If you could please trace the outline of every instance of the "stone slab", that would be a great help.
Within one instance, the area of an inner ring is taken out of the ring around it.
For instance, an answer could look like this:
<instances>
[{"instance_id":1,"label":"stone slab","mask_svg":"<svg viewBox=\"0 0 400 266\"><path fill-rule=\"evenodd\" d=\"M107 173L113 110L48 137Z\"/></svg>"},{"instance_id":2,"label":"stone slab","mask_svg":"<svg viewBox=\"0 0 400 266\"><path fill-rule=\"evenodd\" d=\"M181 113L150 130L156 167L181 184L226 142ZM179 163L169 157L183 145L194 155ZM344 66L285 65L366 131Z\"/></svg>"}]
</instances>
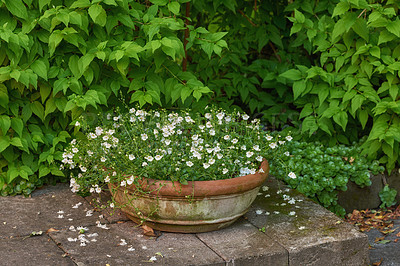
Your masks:
<instances>
[{"instance_id":1,"label":"stone slab","mask_svg":"<svg viewBox=\"0 0 400 266\"><path fill-rule=\"evenodd\" d=\"M385 240L390 240L391 242L383 244L384 243L375 243L375 239L385 236L385 235L375 229L371 229L370 231L365 233L369 236L368 237L370 246L370 259L371 263L376 263L382 261L381 266L396 266L400 265L400 241L394 242L396 239L400 239L399 237L396 237L396 234L400 233L400 219L396 219L394 223L393 229L397 228L393 233L389 234L385 237Z\"/></svg>"},{"instance_id":2,"label":"stone slab","mask_svg":"<svg viewBox=\"0 0 400 266\"><path fill-rule=\"evenodd\" d=\"M67 239L70 238L79 238L79 233L66 230L51 233L51 236L54 240L72 259L77 265L147 265L151 262L162 265L225 265L225 261L202 242L194 234L184 234L162 233L160 237L156 238L148 238L142 235L142 230L136 227L134 223L129 221L109 225L109 230L104 229L94 226L89 226L85 236L89 242L85 246L81 246L79 241L74 242ZM95 233L99 236L90 236ZM92 239L96 239L95 243Z\"/></svg>"},{"instance_id":3,"label":"stone slab","mask_svg":"<svg viewBox=\"0 0 400 266\"><path fill-rule=\"evenodd\" d=\"M345 209L347 213L351 213L354 209L358 210L367 209L377 208L380 206L381 202L379 195L379 192L383 189L382 176L381 174L377 175L371 175L371 179L372 185L367 187L362 188L350 180L347 185L347 191L340 191L338 194L338 203Z\"/></svg>"},{"instance_id":4,"label":"stone slab","mask_svg":"<svg viewBox=\"0 0 400 266\"><path fill-rule=\"evenodd\" d=\"M11 236L25 236L30 234L34 231L46 231L51 228L58 229L67 228L72 225L79 226L95 225L97 220L106 221L99 218L99 213L93 212L92 216L87 216L87 211L94 210L83 198L71 192L69 188L66 184L59 184L56 186L50 186L36 192L29 198L19 197L0 197L0 239ZM78 204L78 208L72 208Z\"/></svg>"},{"instance_id":5,"label":"stone slab","mask_svg":"<svg viewBox=\"0 0 400 266\"><path fill-rule=\"evenodd\" d=\"M366 235L360 232L353 226L343 222L340 218L313 202L294 190L288 189L281 183L270 178L262 188L260 193L249 212L246 215L248 221L264 231L266 235L280 243L289 253L289 265L367 265L369 261L368 254L368 240Z\"/></svg>"},{"instance_id":6,"label":"stone slab","mask_svg":"<svg viewBox=\"0 0 400 266\"><path fill-rule=\"evenodd\" d=\"M227 265L245 266L250 265L273 265L277 266L284 265L288 265L288 253L282 246L261 232L256 227L242 219L241 219L229 227L218 231L197 234L197 237L227 262Z\"/></svg>"},{"instance_id":7,"label":"stone slab","mask_svg":"<svg viewBox=\"0 0 400 266\"><path fill-rule=\"evenodd\" d=\"M63 257L64 253L51 239L50 240L46 234L41 236L30 237L25 239L21 238L9 238L0 240L0 265L6 266L27 265L41 265L45 266L47 265L51 266L56 265L64 266L75 265L71 259L67 256Z\"/></svg>"}]
</instances>

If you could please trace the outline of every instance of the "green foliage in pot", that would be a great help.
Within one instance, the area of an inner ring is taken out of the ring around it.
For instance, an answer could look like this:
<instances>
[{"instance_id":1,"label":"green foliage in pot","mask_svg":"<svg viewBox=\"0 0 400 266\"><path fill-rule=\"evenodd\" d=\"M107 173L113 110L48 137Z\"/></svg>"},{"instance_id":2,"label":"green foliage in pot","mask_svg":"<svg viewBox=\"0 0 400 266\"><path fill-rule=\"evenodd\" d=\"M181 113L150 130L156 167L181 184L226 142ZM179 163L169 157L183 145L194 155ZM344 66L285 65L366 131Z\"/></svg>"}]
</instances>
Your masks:
<instances>
[{"instance_id":1,"label":"green foliage in pot","mask_svg":"<svg viewBox=\"0 0 400 266\"><path fill-rule=\"evenodd\" d=\"M85 138L78 140L73 140L63 155L63 163L62 168L71 169L74 173L71 179L72 190L86 192L101 192L103 186L110 182L123 187L133 184L137 185L138 179L143 177L159 180L177 181L182 184L186 184L190 181L202 181L232 178L258 172L264 170L259 168L263 158L269 159L278 158L285 143L291 140L291 137L273 137L261 129L258 120L248 121L250 116L238 112L230 113L215 109L206 109L204 116L198 113L180 112L169 112L162 110L149 112L132 108L126 113L109 115L92 131L86 131Z\"/></svg>"},{"instance_id":2,"label":"green foliage in pot","mask_svg":"<svg viewBox=\"0 0 400 266\"><path fill-rule=\"evenodd\" d=\"M353 144L352 146L338 145L331 147L327 147L318 142L309 142L293 141L282 147L286 150L285 155L282 159L285 165L294 172L296 176L287 175L281 168L271 164L271 174L286 182L290 187L295 189L307 196L338 215L343 217L346 214L344 208L338 205L338 191L347 191L347 183L351 181L361 187L367 186L371 186L370 173L377 174L385 169L378 162L369 160L364 156L360 155L362 149L359 145Z\"/></svg>"}]
</instances>

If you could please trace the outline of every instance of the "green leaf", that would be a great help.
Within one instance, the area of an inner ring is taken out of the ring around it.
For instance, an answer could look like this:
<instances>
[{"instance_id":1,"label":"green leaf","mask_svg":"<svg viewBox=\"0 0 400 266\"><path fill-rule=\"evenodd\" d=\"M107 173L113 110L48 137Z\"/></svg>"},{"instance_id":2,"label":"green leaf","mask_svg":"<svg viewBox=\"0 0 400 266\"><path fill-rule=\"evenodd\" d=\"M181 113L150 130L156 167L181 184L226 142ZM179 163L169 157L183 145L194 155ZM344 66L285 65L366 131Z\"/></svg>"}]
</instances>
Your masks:
<instances>
[{"instance_id":1,"label":"green leaf","mask_svg":"<svg viewBox=\"0 0 400 266\"><path fill-rule=\"evenodd\" d=\"M332 17L334 17L336 16L345 14L349 9L350 8L350 4L347 2L341 2L337 4L333 11Z\"/></svg>"},{"instance_id":2,"label":"green leaf","mask_svg":"<svg viewBox=\"0 0 400 266\"><path fill-rule=\"evenodd\" d=\"M369 40L369 29L368 31L366 20L362 18L358 18L352 27L352 28L358 35L368 42Z\"/></svg>"},{"instance_id":3,"label":"green leaf","mask_svg":"<svg viewBox=\"0 0 400 266\"><path fill-rule=\"evenodd\" d=\"M22 1L23 0L3 0L8 10L15 16L23 19L26 20L28 19L28 14L27 9L25 5Z\"/></svg>"},{"instance_id":4,"label":"green leaf","mask_svg":"<svg viewBox=\"0 0 400 266\"><path fill-rule=\"evenodd\" d=\"M16 137L15 137L11 139L10 144L17 147L23 147L22 143L20 138Z\"/></svg>"},{"instance_id":5,"label":"green leaf","mask_svg":"<svg viewBox=\"0 0 400 266\"><path fill-rule=\"evenodd\" d=\"M11 120L11 127L21 138L22 136L22 134L24 126L23 122L20 118L14 117Z\"/></svg>"},{"instance_id":6,"label":"green leaf","mask_svg":"<svg viewBox=\"0 0 400 266\"><path fill-rule=\"evenodd\" d=\"M356 22L357 16L355 13L346 13L340 20L336 22L334 28L332 32L332 42L335 41L336 38L344 33L349 31L349 30L353 25Z\"/></svg>"},{"instance_id":7,"label":"green leaf","mask_svg":"<svg viewBox=\"0 0 400 266\"><path fill-rule=\"evenodd\" d=\"M70 7L71 9L80 8L86 8L90 6L91 4L89 0L75 0Z\"/></svg>"},{"instance_id":8,"label":"green leaf","mask_svg":"<svg viewBox=\"0 0 400 266\"><path fill-rule=\"evenodd\" d=\"M45 63L42 60L38 59L32 63L31 68L34 72L35 73L40 77L47 81L48 77L47 76L48 70Z\"/></svg>"},{"instance_id":9,"label":"green leaf","mask_svg":"<svg viewBox=\"0 0 400 266\"><path fill-rule=\"evenodd\" d=\"M348 120L348 116L346 112L342 111L339 112L333 115L333 119L338 125L342 127L343 131L345 131Z\"/></svg>"},{"instance_id":10,"label":"green leaf","mask_svg":"<svg viewBox=\"0 0 400 266\"><path fill-rule=\"evenodd\" d=\"M2 131L3 135L6 135L11 125L11 121L9 116L5 115L1 115L0 118L0 128Z\"/></svg>"},{"instance_id":11,"label":"green leaf","mask_svg":"<svg viewBox=\"0 0 400 266\"><path fill-rule=\"evenodd\" d=\"M297 22L301 24L305 22L305 17L301 12L296 9L294 11L294 16Z\"/></svg>"},{"instance_id":12,"label":"green leaf","mask_svg":"<svg viewBox=\"0 0 400 266\"><path fill-rule=\"evenodd\" d=\"M396 38L396 36L388 31L386 30L382 30L380 33L378 43L378 45L391 41Z\"/></svg>"},{"instance_id":13,"label":"green leaf","mask_svg":"<svg viewBox=\"0 0 400 266\"><path fill-rule=\"evenodd\" d=\"M306 87L306 81L304 80L300 80L293 83L293 88L294 100L295 100L305 91Z\"/></svg>"},{"instance_id":14,"label":"green leaf","mask_svg":"<svg viewBox=\"0 0 400 266\"><path fill-rule=\"evenodd\" d=\"M362 95L358 94L353 98L352 97L351 106L351 111L353 115L355 114L357 110L359 110L361 106L365 99L366 98Z\"/></svg>"},{"instance_id":15,"label":"green leaf","mask_svg":"<svg viewBox=\"0 0 400 266\"><path fill-rule=\"evenodd\" d=\"M391 21L387 23L386 28L387 30L398 37L400 37L400 21L398 17L397 17L395 21Z\"/></svg>"},{"instance_id":16,"label":"green leaf","mask_svg":"<svg viewBox=\"0 0 400 266\"><path fill-rule=\"evenodd\" d=\"M300 114L299 118L301 119L307 116L308 116L313 113L314 109L313 111L313 105L311 103L307 103L303 108Z\"/></svg>"},{"instance_id":17,"label":"green leaf","mask_svg":"<svg viewBox=\"0 0 400 266\"><path fill-rule=\"evenodd\" d=\"M59 79L54 82L53 95L54 97L58 92L63 91L65 95L67 88L68 90L69 84L69 83L68 79L64 78L60 79Z\"/></svg>"},{"instance_id":18,"label":"green leaf","mask_svg":"<svg viewBox=\"0 0 400 266\"><path fill-rule=\"evenodd\" d=\"M4 84L0 83L0 106L5 107L3 108L8 109L9 100L7 87Z\"/></svg>"},{"instance_id":19,"label":"green leaf","mask_svg":"<svg viewBox=\"0 0 400 266\"><path fill-rule=\"evenodd\" d=\"M54 54L55 50L60 43L63 39L63 37L62 33L58 30L56 30L50 35L49 40L49 48L50 56L52 56Z\"/></svg>"},{"instance_id":20,"label":"green leaf","mask_svg":"<svg viewBox=\"0 0 400 266\"><path fill-rule=\"evenodd\" d=\"M10 144L10 137L8 136L1 136L0 134L0 152L3 152Z\"/></svg>"},{"instance_id":21,"label":"green leaf","mask_svg":"<svg viewBox=\"0 0 400 266\"><path fill-rule=\"evenodd\" d=\"M300 71L296 69L290 69L283 73L278 76L281 77L291 80L296 81L302 79L302 75Z\"/></svg>"},{"instance_id":22,"label":"green leaf","mask_svg":"<svg viewBox=\"0 0 400 266\"><path fill-rule=\"evenodd\" d=\"M302 133L309 131L309 136L311 136L317 129L318 131L318 126L316 122L316 118L312 116L309 116L305 118L302 123Z\"/></svg>"},{"instance_id":23,"label":"green leaf","mask_svg":"<svg viewBox=\"0 0 400 266\"><path fill-rule=\"evenodd\" d=\"M178 15L180 11L180 4L177 2L170 2L168 5L169 12L170 10L173 14Z\"/></svg>"},{"instance_id":24,"label":"green leaf","mask_svg":"<svg viewBox=\"0 0 400 266\"><path fill-rule=\"evenodd\" d=\"M380 56L381 52L380 54L380 48L378 46L374 46L372 47L371 47L369 51L371 55L379 59L381 58Z\"/></svg>"},{"instance_id":25,"label":"green leaf","mask_svg":"<svg viewBox=\"0 0 400 266\"><path fill-rule=\"evenodd\" d=\"M91 18L94 22L95 23L103 27L106 25L107 20L107 16L106 12L101 5L97 4L90 6L90 9L89 7L88 12Z\"/></svg>"},{"instance_id":26,"label":"green leaf","mask_svg":"<svg viewBox=\"0 0 400 266\"><path fill-rule=\"evenodd\" d=\"M79 57L76 55L72 55L69 59L68 64L69 68L74 76L77 78L80 78L82 76L82 72L80 70L78 62L79 62Z\"/></svg>"},{"instance_id":27,"label":"green leaf","mask_svg":"<svg viewBox=\"0 0 400 266\"><path fill-rule=\"evenodd\" d=\"M45 6L50 4L51 0L39 0L39 11L41 12L44 7Z\"/></svg>"},{"instance_id":28,"label":"green leaf","mask_svg":"<svg viewBox=\"0 0 400 266\"><path fill-rule=\"evenodd\" d=\"M38 101L35 101L30 104L30 105L32 112L37 116L43 121L44 121L44 108L42 104Z\"/></svg>"},{"instance_id":29,"label":"green leaf","mask_svg":"<svg viewBox=\"0 0 400 266\"><path fill-rule=\"evenodd\" d=\"M56 110L55 98L51 98L47 100L45 107L45 112L44 116L46 119L47 115L48 115Z\"/></svg>"}]
</instances>

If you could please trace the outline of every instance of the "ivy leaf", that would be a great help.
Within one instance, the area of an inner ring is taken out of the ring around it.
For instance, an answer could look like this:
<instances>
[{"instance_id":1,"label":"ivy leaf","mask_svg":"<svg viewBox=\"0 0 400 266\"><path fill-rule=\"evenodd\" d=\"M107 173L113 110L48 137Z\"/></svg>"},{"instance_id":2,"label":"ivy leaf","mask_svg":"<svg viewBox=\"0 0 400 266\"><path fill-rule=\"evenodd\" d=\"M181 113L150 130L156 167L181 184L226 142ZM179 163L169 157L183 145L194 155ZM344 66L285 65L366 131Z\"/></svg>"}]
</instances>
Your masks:
<instances>
[{"instance_id":1,"label":"ivy leaf","mask_svg":"<svg viewBox=\"0 0 400 266\"><path fill-rule=\"evenodd\" d=\"M47 81L48 77L47 76L48 70L45 63L41 60L39 59L32 63L31 68L37 75Z\"/></svg>"},{"instance_id":2,"label":"ivy leaf","mask_svg":"<svg viewBox=\"0 0 400 266\"><path fill-rule=\"evenodd\" d=\"M3 152L10 144L10 140L9 136L1 136L0 134L0 152Z\"/></svg>"},{"instance_id":3,"label":"ivy leaf","mask_svg":"<svg viewBox=\"0 0 400 266\"><path fill-rule=\"evenodd\" d=\"M58 30L54 31L53 32L49 38L49 48L50 56L52 56L55 51L55 50L60 43L63 39L63 37L62 33Z\"/></svg>"},{"instance_id":4,"label":"ivy leaf","mask_svg":"<svg viewBox=\"0 0 400 266\"><path fill-rule=\"evenodd\" d=\"M101 5L97 4L90 6L89 10L88 11L89 15L94 22L95 23L103 27L105 26L107 20L107 16L106 12Z\"/></svg>"},{"instance_id":5,"label":"ivy leaf","mask_svg":"<svg viewBox=\"0 0 400 266\"><path fill-rule=\"evenodd\" d=\"M335 41L336 38L344 33L349 31L349 30L353 25L356 22L357 16L355 13L346 13L340 20L336 22L334 28L332 32L332 42Z\"/></svg>"},{"instance_id":6,"label":"ivy leaf","mask_svg":"<svg viewBox=\"0 0 400 266\"><path fill-rule=\"evenodd\" d=\"M30 105L32 112L36 115L43 121L44 121L44 108L42 104L38 101L35 101L30 104Z\"/></svg>"},{"instance_id":7,"label":"ivy leaf","mask_svg":"<svg viewBox=\"0 0 400 266\"><path fill-rule=\"evenodd\" d=\"M366 23L365 19L361 18L357 18L357 19L352 28L358 35L368 42L369 40L369 31L367 27L367 23Z\"/></svg>"}]
</instances>

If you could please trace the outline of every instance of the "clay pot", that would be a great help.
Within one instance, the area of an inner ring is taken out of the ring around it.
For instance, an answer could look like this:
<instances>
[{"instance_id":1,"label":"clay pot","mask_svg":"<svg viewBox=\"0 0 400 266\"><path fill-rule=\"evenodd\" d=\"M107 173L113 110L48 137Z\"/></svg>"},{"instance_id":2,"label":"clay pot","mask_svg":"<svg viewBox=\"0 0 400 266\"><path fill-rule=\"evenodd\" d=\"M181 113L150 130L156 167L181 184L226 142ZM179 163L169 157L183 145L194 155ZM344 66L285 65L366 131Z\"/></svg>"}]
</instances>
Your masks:
<instances>
[{"instance_id":1,"label":"clay pot","mask_svg":"<svg viewBox=\"0 0 400 266\"><path fill-rule=\"evenodd\" d=\"M229 226L241 216L247 212L250 206L257 196L260 187L268 177L269 169L268 161L264 160L261 166L265 173L257 173L230 179L207 181L198 181L188 182L188 185L183 185L178 182L154 180L154 179L140 179L141 190L134 186L120 187L110 184L109 188L116 202L121 205L125 205L121 209L129 218L138 223L145 219L144 224L158 230L171 232L192 233L204 232L216 230ZM139 190L146 191L140 194Z\"/></svg>"}]
</instances>

